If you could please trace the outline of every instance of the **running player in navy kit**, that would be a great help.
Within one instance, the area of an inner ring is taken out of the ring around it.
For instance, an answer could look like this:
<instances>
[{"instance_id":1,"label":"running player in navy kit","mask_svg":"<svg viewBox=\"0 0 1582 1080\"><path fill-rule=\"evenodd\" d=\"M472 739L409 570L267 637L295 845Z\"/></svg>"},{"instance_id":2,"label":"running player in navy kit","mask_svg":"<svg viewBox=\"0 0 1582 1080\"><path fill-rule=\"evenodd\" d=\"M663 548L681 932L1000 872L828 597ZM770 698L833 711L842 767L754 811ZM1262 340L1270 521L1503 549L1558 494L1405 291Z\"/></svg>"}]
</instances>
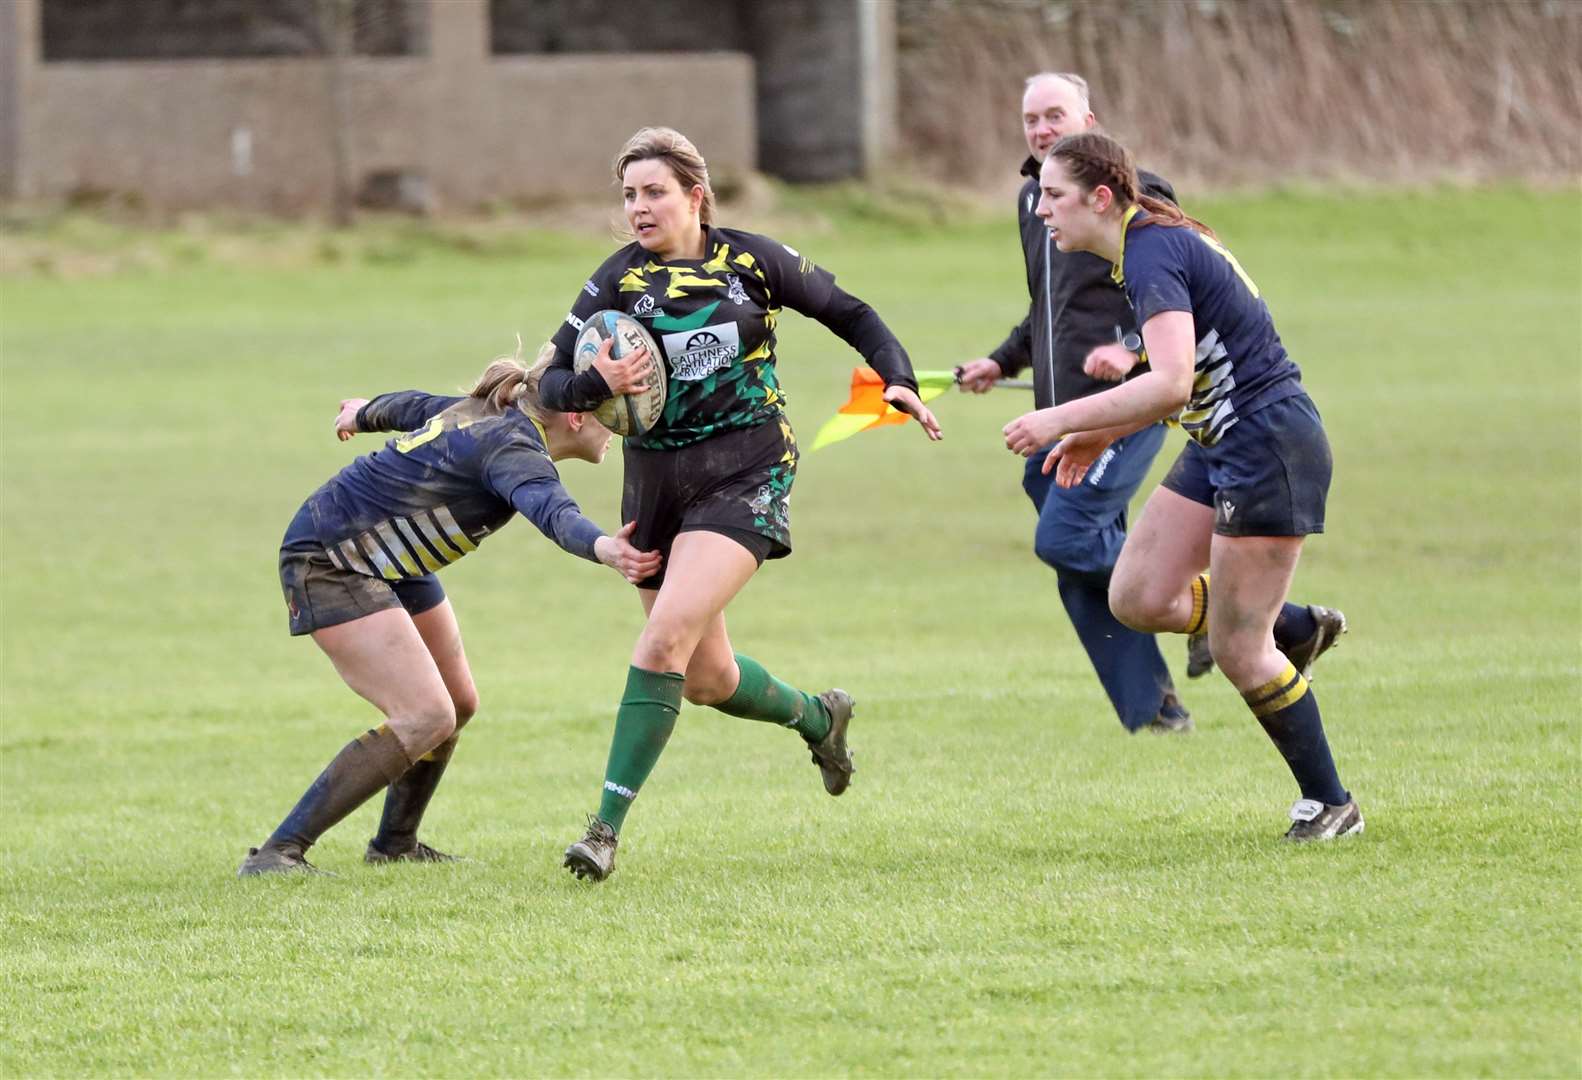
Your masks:
<instances>
[{"instance_id":1,"label":"running player in navy kit","mask_svg":"<svg viewBox=\"0 0 1582 1080\"><path fill-rule=\"evenodd\" d=\"M617 717L600 804L584 837L567 848L565 865L580 877L603 880L612 870L619 832L630 806L670 737L683 698L736 716L788 726L804 738L829 795L841 795L854 772L845 739L853 701L842 689L810 694L778 680L753 658L734 651L726 629L724 608L766 559L785 557L791 550L788 500L799 456L776 373L776 321L786 307L816 319L854 347L885 380L885 400L916 418L930 439L941 437L933 414L920 402L908 355L877 314L800 253L764 236L718 227L705 161L688 139L669 128L648 128L635 133L615 160L626 218L635 240L610 256L585 284L554 340L558 359L543 380L544 401L554 408L583 411L656 378L668 378L666 409L653 430L625 440L624 516L638 523L634 543L664 555L663 571L639 586L647 620L634 651ZM618 308L645 322L665 355L655 359L599 360L581 373L573 373L572 349L584 319L605 308Z\"/></svg>"},{"instance_id":2,"label":"running player in navy kit","mask_svg":"<svg viewBox=\"0 0 1582 1080\"><path fill-rule=\"evenodd\" d=\"M280 552L280 574L293 635L311 634L348 685L384 713L387 721L344 746L268 839L245 858L238 875L313 870L304 854L320 835L382 789L388 788L381 824L364 855L369 863L450 859L417 839L417 826L456 745L458 731L477 710L477 697L452 608L434 572L462 557L520 513L569 553L610 566L634 584L657 570L661 556L632 547L630 523L612 538L584 516L561 484L552 461L573 458L601 462L612 434L589 415L549 411L540 402L537 386L543 364L529 370L513 357L492 362L468 397L448 397L408 391L343 401L334 427L343 441L358 432L391 431L405 433L345 467L306 501L288 527Z\"/></svg>"},{"instance_id":3,"label":"running player in navy kit","mask_svg":"<svg viewBox=\"0 0 1582 1080\"><path fill-rule=\"evenodd\" d=\"M1039 170L1051 147L1064 135L1095 129L1087 82L1076 74L1046 72L1028 78L1022 100L1022 124L1029 154L1020 171L1027 179L1018 193L1017 211L1030 300L1027 316L989 356L968 361L959 368L961 389L979 393L1031 366L1036 407L1042 408L1106 390L1135 366L1140 345L1134 318L1123 291L1112 282L1107 261L1090 253L1058 251L1036 213ZM1164 441L1166 425L1159 422L1115 442L1081 484L1060 488L1040 469L1042 454L1028 457L1021 482L1038 515L1033 545L1035 554L1055 572L1060 601L1123 727L1128 731L1183 732L1191 730L1192 719L1180 699L1154 636L1123 626L1112 613L1108 601L1109 580L1126 536L1128 508ZM1174 191L1164 179L1143 171L1138 177L1147 192L1174 202ZM1201 659L1187 674L1201 673Z\"/></svg>"},{"instance_id":4,"label":"running player in navy kit","mask_svg":"<svg viewBox=\"0 0 1582 1080\"><path fill-rule=\"evenodd\" d=\"M1322 531L1332 463L1324 428L1252 279L1208 230L1170 205L1140 192L1132 158L1117 142L1098 133L1068 135L1053 147L1041 171L1039 212L1060 249L1090 251L1109 260L1135 311L1151 366L1118 388L1025 415L1006 425L1007 446L1025 456L1061 438L1044 462L1062 484L1074 483L1112 440L1176 413L1190 440L1128 538L1111 581L1110 600L1117 618L1142 631L1191 633L1207 628L1214 658L1287 761L1302 793L1292 809L1288 840L1321 840L1363 831L1363 816L1337 774L1309 679L1313 663L1346 627L1338 612L1286 602L1304 536Z\"/></svg>"}]
</instances>

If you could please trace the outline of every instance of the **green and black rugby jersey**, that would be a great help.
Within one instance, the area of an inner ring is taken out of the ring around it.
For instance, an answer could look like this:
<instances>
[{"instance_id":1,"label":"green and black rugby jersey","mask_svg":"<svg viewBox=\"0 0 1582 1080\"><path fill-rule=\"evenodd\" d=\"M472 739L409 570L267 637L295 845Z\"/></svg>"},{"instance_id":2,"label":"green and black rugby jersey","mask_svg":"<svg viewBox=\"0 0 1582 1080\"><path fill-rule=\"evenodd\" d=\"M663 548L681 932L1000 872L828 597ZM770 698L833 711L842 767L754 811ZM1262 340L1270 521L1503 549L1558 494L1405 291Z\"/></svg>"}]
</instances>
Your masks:
<instances>
[{"instance_id":1,"label":"green and black rugby jersey","mask_svg":"<svg viewBox=\"0 0 1582 1080\"><path fill-rule=\"evenodd\" d=\"M629 441L648 449L671 449L694 444L715 434L784 419L784 399L776 376L775 325L785 307L818 320L854 347L888 384L917 389L909 358L900 343L869 306L837 287L834 276L789 247L765 236L705 225L705 259L661 261L634 242L612 254L585 283L565 321L552 338L557 355L540 388L545 405L561 411L587 411L609 397L608 386L594 368L574 375L572 359L576 338L586 319L599 310L615 308L639 318L659 345L668 379L666 408L654 429Z\"/></svg>"}]
</instances>

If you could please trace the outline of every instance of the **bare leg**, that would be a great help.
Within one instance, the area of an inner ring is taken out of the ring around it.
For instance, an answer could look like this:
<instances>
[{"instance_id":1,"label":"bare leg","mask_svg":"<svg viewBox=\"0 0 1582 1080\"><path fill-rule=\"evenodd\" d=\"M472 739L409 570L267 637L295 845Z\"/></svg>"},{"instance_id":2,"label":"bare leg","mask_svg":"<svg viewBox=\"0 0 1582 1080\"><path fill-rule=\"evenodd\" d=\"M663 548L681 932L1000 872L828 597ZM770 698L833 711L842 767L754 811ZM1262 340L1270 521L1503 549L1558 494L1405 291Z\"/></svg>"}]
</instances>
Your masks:
<instances>
[{"instance_id":1,"label":"bare leg","mask_svg":"<svg viewBox=\"0 0 1582 1080\"><path fill-rule=\"evenodd\" d=\"M1186 630L1192 611L1191 582L1209 565L1214 510L1160 486L1151 494L1135 527L1130 531L1110 580L1110 605L1115 616L1126 625L1140 631L1181 633Z\"/></svg>"},{"instance_id":2,"label":"bare leg","mask_svg":"<svg viewBox=\"0 0 1582 1080\"><path fill-rule=\"evenodd\" d=\"M417 840L417 832L425 812L457 746L460 730L477 711L478 698L452 605L448 599L434 607L411 617L439 672L455 710L456 731L413 764L412 768L388 788L377 833L370 843L365 859L370 862L405 861L448 861L450 857Z\"/></svg>"}]
</instances>

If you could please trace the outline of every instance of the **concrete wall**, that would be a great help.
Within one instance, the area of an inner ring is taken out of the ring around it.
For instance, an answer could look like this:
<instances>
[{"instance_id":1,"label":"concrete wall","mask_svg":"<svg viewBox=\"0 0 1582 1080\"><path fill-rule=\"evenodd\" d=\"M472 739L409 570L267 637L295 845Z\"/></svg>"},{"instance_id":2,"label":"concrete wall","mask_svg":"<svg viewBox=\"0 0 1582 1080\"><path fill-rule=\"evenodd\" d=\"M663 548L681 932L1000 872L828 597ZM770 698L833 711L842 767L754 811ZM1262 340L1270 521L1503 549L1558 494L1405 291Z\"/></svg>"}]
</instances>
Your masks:
<instances>
[{"instance_id":1,"label":"concrete wall","mask_svg":"<svg viewBox=\"0 0 1582 1080\"><path fill-rule=\"evenodd\" d=\"M754 76L752 59L735 53L622 56L617 80L610 77L616 59L607 56L491 57L486 0L448 0L432 5L428 57L349 59L352 176L401 169L424 175L439 206L464 207L497 198L574 194L610 189L609 163L626 136L643 124L668 123L685 129L707 152L712 172L723 179L757 167ZM82 190L135 191L152 204L171 207L237 206L292 213L329 206L333 172L328 62L316 59L39 63L38 0L0 0L0 67L0 194L46 198Z\"/></svg>"}]
</instances>

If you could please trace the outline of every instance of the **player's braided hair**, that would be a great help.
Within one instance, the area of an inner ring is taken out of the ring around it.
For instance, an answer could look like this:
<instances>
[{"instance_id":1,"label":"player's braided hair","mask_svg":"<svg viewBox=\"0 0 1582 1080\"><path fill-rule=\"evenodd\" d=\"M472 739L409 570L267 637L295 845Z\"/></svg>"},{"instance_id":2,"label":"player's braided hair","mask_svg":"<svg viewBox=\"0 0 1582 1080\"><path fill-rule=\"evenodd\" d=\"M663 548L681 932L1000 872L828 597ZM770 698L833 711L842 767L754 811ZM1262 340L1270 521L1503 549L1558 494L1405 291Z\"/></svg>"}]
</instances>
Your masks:
<instances>
[{"instance_id":1,"label":"player's braided hair","mask_svg":"<svg viewBox=\"0 0 1582 1080\"><path fill-rule=\"evenodd\" d=\"M1177 227L1186 226L1211 236L1213 231L1202 223L1186 215L1173 203L1142 192L1132 155L1117 141L1099 132L1087 131L1062 137L1050 150L1050 156L1059 160L1069 176L1086 191L1090 192L1103 184L1114 194L1116 204L1123 209L1136 203L1148 212L1153 223Z\"/></svg>"},{"instance_id":2,"label":"player's braided hair","mask_svg":"<svg viewBox=\"0 0 1582 1080\"><path fill-rule=\"evenodd\" d=\"M617 184L622 183L627 166L641 160L661 160L667 165L684 191L700 185L704 193L699 212L701 224L714 224L716 205L705 160L694 144L680 132L667 127L646 127L639 130L627 141L614 160L614 173Z\"/></svg>"},{"instance_id":3,"label":"player's braided hair","mask_svg":"<svg viewBox=\"0 0 1582 1080\"><path fill-rule=\"evenodd\" d=\"M554 347L550 343L541 348L531 369L522 362L523 345L519 334L514 355L499 357L492 361L479 378L470 392L470 397L489 400L502 410L514 406L541 422L546 421L550 411L543 405L539 390L541 380L550 363L554 360Z\"/></svg>"}]
</instances>

